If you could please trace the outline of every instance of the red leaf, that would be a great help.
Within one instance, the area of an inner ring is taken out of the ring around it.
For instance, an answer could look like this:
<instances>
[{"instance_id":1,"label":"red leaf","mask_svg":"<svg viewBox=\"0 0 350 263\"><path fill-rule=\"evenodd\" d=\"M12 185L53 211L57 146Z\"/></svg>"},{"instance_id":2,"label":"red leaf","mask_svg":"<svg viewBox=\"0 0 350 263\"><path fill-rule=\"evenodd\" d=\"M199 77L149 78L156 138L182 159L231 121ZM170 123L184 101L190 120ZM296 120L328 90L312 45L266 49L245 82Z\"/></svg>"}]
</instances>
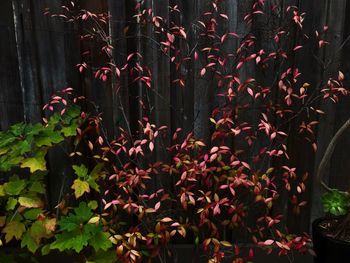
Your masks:
<instances>
[{"instance_id":1,"label":"red leaf","mask_svg":"<svg viewBox=\"0 0 350 263\"><path fill-rule=\"evenodd\" d=\"M274 242L274 240L269 239L265 241L264 244L265 245L267 245L268 246L273 244Z\"/></svg>"},{"instance_id":2,"label":"red leaf","mask_svg":"<svg viewBox=\"0 0 350 263\"><path fill-rule=\"evenodd\" d=\"M206 73L206 68L203 68L200 73L201 76L203 77Z\"/></svg>"},{"instance_id":3,"label":"red leaf","mask_svg":"<svg viewBox=\"0 0 350 263\"><path fill-rule=\"evenodd\" d=\"M154 149L154 143L152 142L149 143L149 148L152 153Z\"/></svg>"},{"instance_id":4,"label":"red leaf","mask_svg":"<svg viewBox=\"0 0 350 263\"><path fill-rule=\"evenodd\" d=\"M167 37L170 43L173 43L175 39L175 36L173 34L167 33Z\"/></svg>"},{"instance_id":5,"label":"red leaf","mask_svg":"<svg viewBox=\"0 0 350 263\"><path fill-rule=\"evenodd\" d=\"M229 19L227 15L225 14L220 14L220 16L227 20Z\"/></svg>"},{"instance_id":6,"label":"red leaf","mask_svg":"<svg viewBox=\"0 0 350 263\"><path fill-rule=\"evenodd\" d=\"M160 208L161 203L159 202L157 202L154 209L157 210Z\"/></svg>"}]
</instances>

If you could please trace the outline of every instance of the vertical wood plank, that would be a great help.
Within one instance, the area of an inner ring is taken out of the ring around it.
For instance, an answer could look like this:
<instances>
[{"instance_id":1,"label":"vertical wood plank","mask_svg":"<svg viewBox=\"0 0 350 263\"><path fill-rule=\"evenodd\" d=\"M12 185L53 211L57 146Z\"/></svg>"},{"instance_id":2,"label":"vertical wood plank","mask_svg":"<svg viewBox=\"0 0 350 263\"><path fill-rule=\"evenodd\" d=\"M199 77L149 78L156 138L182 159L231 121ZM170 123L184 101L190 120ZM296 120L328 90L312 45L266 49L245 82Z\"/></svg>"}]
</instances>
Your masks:
<instances>
[{"instance_id":1,"label":"vertical wood plank","mask_svg":"<svg viewBox=\"0 0 350 263\"><path fill-rule=\"evenodd\" d=\"M12 10L12 3L10 0L0 1L0 64L2 65L0 69L0 130L5 130L11 125L17 122L23 121L24 117L22 95L22 86L20 80L20 76L18 68L18 56L16 47L16 43L14 23L14 18Z\"/></svg>"}]
</instances>

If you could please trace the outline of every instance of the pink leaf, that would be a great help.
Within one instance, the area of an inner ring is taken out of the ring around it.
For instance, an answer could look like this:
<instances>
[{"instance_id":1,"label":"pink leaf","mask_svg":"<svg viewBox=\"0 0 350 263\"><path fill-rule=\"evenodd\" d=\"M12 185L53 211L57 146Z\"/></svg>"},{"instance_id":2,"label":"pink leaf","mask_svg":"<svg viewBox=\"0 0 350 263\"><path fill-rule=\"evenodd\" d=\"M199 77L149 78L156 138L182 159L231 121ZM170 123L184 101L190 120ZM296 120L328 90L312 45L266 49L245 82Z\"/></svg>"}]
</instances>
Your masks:
<instances>
[{"instance_id":1,"label":"pink leaf","mask_svg":"<svg viewBox=\"0 0 350 263\"><path fill-rule=\"evenodd\" d=\"M152 153L154 149L154 143L152 142L149 143L149 148Z\"/></svg>"},{"instance_id":2,"label":"pink leaf","mask_svg":"<svg viewBox=\"0 0 350 263\"><path fill-rule=\"evenodd\" d=\"M206 73L206 68L203 68L200 73L201 76L203 77Z\"/></svg>"}]
</instances>

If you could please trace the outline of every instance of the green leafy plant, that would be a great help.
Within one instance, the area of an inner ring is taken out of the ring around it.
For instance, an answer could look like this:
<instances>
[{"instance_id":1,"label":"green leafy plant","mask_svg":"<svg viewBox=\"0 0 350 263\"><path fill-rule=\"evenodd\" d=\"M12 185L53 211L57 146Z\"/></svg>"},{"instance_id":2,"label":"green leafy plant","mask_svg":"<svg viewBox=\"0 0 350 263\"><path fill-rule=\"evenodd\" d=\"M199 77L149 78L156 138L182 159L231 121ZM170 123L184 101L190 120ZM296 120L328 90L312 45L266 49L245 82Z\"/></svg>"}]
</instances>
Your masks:
<instances>
[{"instance_id":1,"label":"green leafy plant","mask_svg":"<svg viewBox=\"0 0 350 263\"><path fill-rule=\"evenodd\" d=\"M110 250L113 244L110 238L109 228L105 219L99 213L93 212L98 209L101 198L96 199L90 197L88 202L80 201L73 208L64 206L65 200L61 200L56 210L51 210L47 202L46 189L46 178L49 172L47 168L46 157L50 150L58 147L63 149L71 144L74 150L67 156L73 159L82 155L78 150L80 142L85 140L81 129L84 125L89 127L88 119L77 104L77 99L67 101L71 95L71 89L62 91L62 96L53 95L51 102L43 107L49 109L50 117L43 119L43 123L31 124L19 123L12 126L6 131L0 132L0 172L4 173L3 181L0 185L0 207L4 208L0 211L0 245L16 242L20 242L20 247L34 254L48 255L52 249L62 252L73 251L78 254L85 248L90 258L88 262L102 263L106 262L110 263L116 261L116 254ZM94 192L99 195L100 190L99 181L105 178L104 163L100 162L93 166L91 170L84 164L72 164L71 175L72 181L71 188L77 202L82 196ZM13 256L5 255L9 262L16 259L18 255ZM87 261L84 254L82 261ZM104 157L94 156L98 159Z\"/></svg>"},{"instance_id":2,"label":"green leafy plant","mask_svg":"<svg viewBox=\"0 0 350 263\"><path fill-rule=\"evenodd\" d=\"M322 197L322 201L324 210L327 213L329 213L335 216L339 216L344 215L348 213L348 209L350 205L350 203L349 196L337 190L333 190L330 192L325 193Z\"/></svg>"},{"instance_id":3,"label":"green leafy plant","mask_svg":"<svg viewBox=\"0 0 350 263\"><path fill-rule=\"evenodd\" d=\"M85 247L89 245L92 246L95 251L103 250L104 251L108 250L112 245L111 241L109 241L109 233L103 231L101 220L99 216L95 216L91 210L85 202L81 202L78 207L74 209L74 213L70 213L68 216L62 217L58 223L59 227L59 233L55 236L55 240L50 246L51 249L57 249L63 251L72 249L78 253Z\"/></svg>"}]
</instances>

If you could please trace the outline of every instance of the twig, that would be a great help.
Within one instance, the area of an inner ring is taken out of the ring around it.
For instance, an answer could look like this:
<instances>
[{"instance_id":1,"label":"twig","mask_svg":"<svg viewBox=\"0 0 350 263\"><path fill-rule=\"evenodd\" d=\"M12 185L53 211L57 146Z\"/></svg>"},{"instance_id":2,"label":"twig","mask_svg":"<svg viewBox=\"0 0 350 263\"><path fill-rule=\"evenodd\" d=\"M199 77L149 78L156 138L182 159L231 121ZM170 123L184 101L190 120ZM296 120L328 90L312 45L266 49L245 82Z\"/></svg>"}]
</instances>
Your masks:
<instances>
[{"instance_id":1,"label":"twig","mask_svg":"<svg viewBox=\"0 0 350 263\"><path fill-rule=\"evenodd\" d=\"M325 152L320 162L319 166L317 170L317 177L320 181L320 183L326 191L332 191L335 189L330 188L323 180L322 178L326 169L325 170L326 167L329 163L336 146L341 138L342 138L345 132L350 126L350 119L348 119L341 127L336 133L332 139L327 147ZM344 193L348 195L348 194L349 193L345 192Z\"/></svg>"}]
</instances>

